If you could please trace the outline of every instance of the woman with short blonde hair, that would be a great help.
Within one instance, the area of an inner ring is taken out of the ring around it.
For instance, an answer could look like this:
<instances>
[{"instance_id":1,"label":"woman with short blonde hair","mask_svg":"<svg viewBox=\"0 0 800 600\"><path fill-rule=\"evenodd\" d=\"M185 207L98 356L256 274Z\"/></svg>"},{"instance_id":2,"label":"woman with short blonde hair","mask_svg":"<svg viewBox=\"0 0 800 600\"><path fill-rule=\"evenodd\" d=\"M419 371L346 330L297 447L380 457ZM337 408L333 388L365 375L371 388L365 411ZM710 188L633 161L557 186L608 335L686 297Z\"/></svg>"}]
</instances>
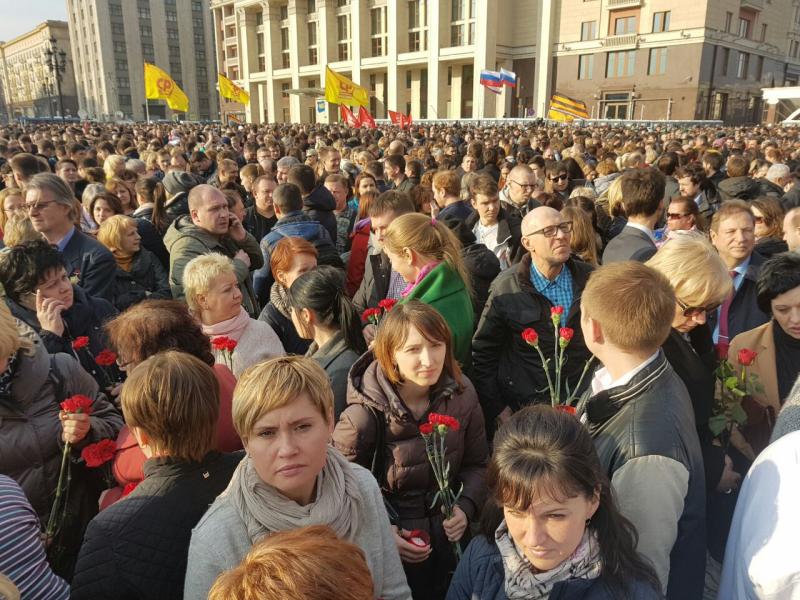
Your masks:
<instances>
[{"instance_id":1,"label":"woman with short blonde hair","mask_svg":"<svg viewBox=\"0 0 800 600\"><path fill-rule=\"evenodd\" d=\"M402 293L402 302L417 299L436 308L446 320L452 332L456 358L465 368L471 364L471 340L473 332L473 311L471 295L472 291L470 277L461 255L461 243L445 223L418 213L409 213L394 219L388 228L383 243L385 252L391 261L392 269L401 275L408 285Z\"/></svg>"},{"instance_id":2,"label":"woman with short blonde hair","mask_svg":"<svg viewBox=\"0 0 800 600\"><path fill-rule=\"evenodd\" d=\"M212 338L212 345L215 338L228 338L236 342L236 347L232 352L222 349L214 349L217 363L231 363L233 373L238 377L247 367L262 360L284 355L284 347L272 327L266 322L252 319L242 305L242 295L232 260L218 252L196 257L187 264L183 276L183 283L187 305L194 316L199 321L204 332Z\"/></svg>"},{"instance_id":3,"label":"woman with short blonde hair","mask_svg":"<svg viewBox=\"0 0 800 600\"><path fill-rule=\"evenodd\" d=\"M665 356L688 390L693 406L697 431L703 453L706 478L706 493L709 511L724 512L730 505L725 495L738 486L740 475L733 470L733 463L721 446L715 444L709 426L715 393L717 358L707 317L722 304L732 291L732 280L724 261L702 233L687 231L668 239L646 264L666 276L674 289L676 302L670 333L662 347ZM709 532L708 547L712 557L721 562L725 531L720 532L719 528L710 528Z\"/></svg>"},{"instance_id":4,"label":"woman with short blonde hair","mask_svg":"<svg viewBox=\"0 0 800 600\"><path fill-rule=\"evenodd\" d=\"M356 545L340 539L329 527L316 525L272 534L255 544L239 566L221 575L210 590L209 600L343 600L374 600L372 578L363 551Z\"/></svg>"},{"instance_id":5,"label":"woman with short blonde hair","mask_svg":"<svg viewBox=\"0 0 800 600\"><path fill-rule=\"evenodd\" d=\"M97 232L97 240L111 251L117 265L111 292L111 301L118 310L122 311L145 299L171 299L172 295L167 272L153 253L141 247L141 237L138 231L137 221L131 217L123 215L115 215L102 222Z\"/></svg>"},{"instance_id":6,"label":"woman with short blonde hair","mask_svg":"<svg viewBox=\"0 0 800 600\"><path fill-rule=\"evenodd\" d=\"M107 157L103 162L103 170L107 180L120 176L125 168L126 157L114 154Z\"/></svg>"},{"instance_id":7,"label":"woman with short blonde hair","mask_svg":"<svg viewBox=\"0 0 800 600\"><path fill-rule=\"evenodd\" d=\"M247 453L235 471L226 493L219 496L193 531L189 551L184 598L206 598L218 574L238 565L255 543L270 534L311 525L327 525L337 536L363 549L375 583L375 594L387 600L407 600L410 596L377 483L368 470L348 462L329 442L333 427L333 396L327 376L321 367L311 359L294 356L277 358L256 364L243 373L235 391L233 410L234 425L242 438ZM284 451L288 442L293 449L290 455Z\"/></svg>"}]
</instances>

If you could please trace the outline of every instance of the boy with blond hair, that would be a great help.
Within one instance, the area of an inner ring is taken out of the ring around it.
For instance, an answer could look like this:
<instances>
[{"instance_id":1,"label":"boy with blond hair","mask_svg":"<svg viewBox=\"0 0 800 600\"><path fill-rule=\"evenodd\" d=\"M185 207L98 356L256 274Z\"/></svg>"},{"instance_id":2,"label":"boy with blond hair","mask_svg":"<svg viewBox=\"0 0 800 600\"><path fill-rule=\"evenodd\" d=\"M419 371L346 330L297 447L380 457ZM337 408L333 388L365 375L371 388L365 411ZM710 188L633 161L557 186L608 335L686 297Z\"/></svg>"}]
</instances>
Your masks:
<instances>
[{"instance_id":1,"label":"boy with blond hair","mask_svg":"<svg viewBox=\"0 0 800 600\"><path fill-rule=\"evenodd\" d=\"M581 298L581 326L586 345L604 366L595 373L589 393L580 406L583 419L593 437L601 462L606 468L623 514L635 525L639 535L637 549L653 563L668 600L698 600L702 597L705 566L705 496L703 463L690 397L682 381L669 364L661 348L670 331L676 304L675 293L664 275L640 263L628 261L603 266L591 275Z\"/></svg>"}]
</instances>

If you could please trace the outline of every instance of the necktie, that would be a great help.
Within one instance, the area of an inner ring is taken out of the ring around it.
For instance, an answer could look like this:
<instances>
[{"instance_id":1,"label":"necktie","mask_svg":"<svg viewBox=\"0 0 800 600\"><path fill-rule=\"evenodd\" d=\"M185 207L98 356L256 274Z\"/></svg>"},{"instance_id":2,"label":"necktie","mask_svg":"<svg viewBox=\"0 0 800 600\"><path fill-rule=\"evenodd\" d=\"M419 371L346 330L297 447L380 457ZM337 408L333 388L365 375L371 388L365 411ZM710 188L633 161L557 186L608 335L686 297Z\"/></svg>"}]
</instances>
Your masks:
<instances>
[{"instance_id":1,"label":"necktie","mask_svg":"<svg viewBox=\"0 0 800 600\"><path fill-rule=\"evenodd\" d=\"M728 320L730 307L736 292L735 286L731 293L722 305L720 310L717 349L717 353L720 358L726 358L730 342L729 337L729 325ZM732 270L728 273L734 281L738 273Z\"/></svg>"}]
</instances>

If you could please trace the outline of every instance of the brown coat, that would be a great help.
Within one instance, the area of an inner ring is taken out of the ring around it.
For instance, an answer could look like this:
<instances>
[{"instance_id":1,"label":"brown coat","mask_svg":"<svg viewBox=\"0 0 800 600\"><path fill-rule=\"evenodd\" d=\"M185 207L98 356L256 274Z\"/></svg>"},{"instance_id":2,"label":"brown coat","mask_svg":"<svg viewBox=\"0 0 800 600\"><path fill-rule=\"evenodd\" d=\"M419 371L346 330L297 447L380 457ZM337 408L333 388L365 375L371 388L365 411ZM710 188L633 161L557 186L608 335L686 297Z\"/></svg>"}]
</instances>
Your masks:
<instances>
[{"instance_id":1,"label":"brown coat","mask_svg":"<svg viewBox=\"0 0 800 600\"><path fill-rule=\"evenodd\" d=\"M779 397L776 363L776 352L773 334L773 320L737 335L732 341L729 348L729 361L740 369L737 360L738 351L746 348L757 352L757 357L748 370L748 375L755 375L763 388L762 392L753 394L753 402L743 401L743 405L748 415L748 422L741 431L757 455L767 445L776 418L781 409L783 399Z\"/></svg>"},{"instance_id":2,"label":"brown coat","mask_svg":"<svg viewBox=\"0 0 800 600\"><path fill-rule=\"evenodd\" d=\"M350 460L370 469L375 449L377 421L364 405L370 404L383 414L386 422L385 441L385 475L384 492L401 514L412 515L430 504L436 489L436 482L425 451L425 443L419 432L419 425L427 421L428 412L418 422L402 401L396 389L385 376L370 351L352 366L348 388L348 406L341 415L333 436L334 445ZM455 381L443 375L432 394L429 411L449 415L459 420L460 430L449 432L446 439L447 457L450 464L451 486L456 491L463 482L464 489L457 504L472 521L485 501L486 489L484 477L488 454L483 416L474 387L465 376L463 390L459 390Z\"/></svg>"}]
</instances>

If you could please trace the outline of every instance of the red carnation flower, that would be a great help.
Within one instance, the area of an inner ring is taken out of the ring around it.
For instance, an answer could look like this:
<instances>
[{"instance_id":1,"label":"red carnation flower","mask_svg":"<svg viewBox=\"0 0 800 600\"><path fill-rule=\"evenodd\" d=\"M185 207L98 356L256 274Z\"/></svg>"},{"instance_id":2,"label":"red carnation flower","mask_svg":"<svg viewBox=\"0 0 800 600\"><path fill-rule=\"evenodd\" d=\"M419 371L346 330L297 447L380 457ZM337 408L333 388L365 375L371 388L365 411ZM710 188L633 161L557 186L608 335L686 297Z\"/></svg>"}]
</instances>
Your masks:
<instances>
[{"instance_id":1,"label":"red carnation flower","mask_svg":"<svg viewBox=\"0 0 800 600\"><path fill-rule=\"evenodd\" d=\"M757 356L757 352L746 348L744 348L738 352L737 359L740 365L747 367L752 365Z\"/></svg>"},{"instance_id":2,"label":"red carnation flower","mask_svg":"<svg viewBox=\"0 0 800 600\"><path fill-rule=\"evenodd\" d=\"M112 350L105 349L98 353L95 358L95 362L100 366L104 367L108 367L112 365L116 362L117 356Z\"/></svg>"},{"instance_id":3,"label":"red carnation flower","mask_svg":"<svg viewBox=\"0 0 800 600\"><path fill-rule=\"evenodd\" d=\"M92 468L100 466L113 459L116 449L116 444L115 440L105 439L93 444L87 445L81 452L81 456L88 467Z\"/></svg>"},{"instance_id":4,"label":"red carnation flower","mask_svg":"<svg viewBox=\"0 0 800 600\"><path fill-rule=\"evenodd\" d=\"M89 336L78 336L72 343L72 348L76 351L89 345Z\"/></svg>"},{"instance_id":5,"label":"red carnation flower","mask_svg":"<svg viewBox=\"0 0 800 600\"><path fill-rule=\"evenodd\" d=\"M564 312L564 307L562 306L553 306L555 307L551 307L551 316L554 315L562 315Z\"/></svg>"},{"instance_id":6,"label":"red carnation flower","mask_svg":"<svg viewBox=\"0 0 800 600\"><path fill-rule=\"evenodd\" d=\"M576 408L572 406L564 405L558 405L555 407L557 411L564 412L572 415L576 415Z\"/></svg>"},{"instance_id":7,"label":"red carnation flower","mask_svg":"<svg viewBox=\"0 0 800 600\"><path fill-rule=\"evenodd\" d=\"M538 343L538 333L532 328L527 328L523 330L521 335L524 341L528 344L535 347Z\"/></svg>"},{"instance_id":8,"label":"red carnation flower","mask_svg":"<svg viewBox=\"0 0 800 600\"><path fill-rule=\"evenodd\" d=\"M387 298L382 300L378 303L379 307L388 312L398 303L396 299Z\"/></svg>"},{"instance_id":9,"label":"red carnation flower","mask_svg":"<svg viewBox=\"0 0 800 600\"><path fill-rule=\"evenodd\" d=\"M93 400L87 396L78 394L66 399L60 405L62 410L68 413L71 413L91 414L92 404L93 406Z\"/></svg>"},{"instance_id":10,"label":"red carnation flower","mask_svg":"<svg viewBox=\"0 0 800 600\"><path fill-rule=\"evenodd\" d=\"M231 343L235 349L236 343L237 342L226 336L218 336L211 339L212 349L219 351L228 350Z\"/></svg>"},{"instance_id":11,"label":"red carnation flower","mask_svg":"<svg viewBox=\"0 0 800 600\"><path fill-rule=\"evenodd\" d=\"M451 416L445 416L445 424L450 430L456 431L459 429L460 425L459 421L455 418Z\"/></svg>"},{"instance_id":12,"label":"red carnation flower","mask_svg":"<svg viewBox=\"0 0 800 600\"><path fill-rule=\"evenodd\" d=\"M361 317L363 321L368 321L377 320L380 316L383 311L379 308L368 308L362 313Z\"/></svg>"},{"instance_id":13,"label":"red carnation flower","mask_svg":"<svg viewBox=\"0 0 800 600\"><path fill-rule=\"evenodd\" d=\"M575 331L571 328L566 327L562 327L559 331L559 337L564 340L568 342L572 340Z\"/></svg>"},{"instance_id":14,"label":"red carnation flower","mask_svg":"<svg viewBox=\"0 0 800 600\"><path fill-rule=\"evenodd\" d=\"M419 426L419 430L421 434L427 436L427 435L431 435L433 431L433 426L434 425L429 422L428 423L424 423Z\"/></svg>"},{"instance_id":15,"label":"red carnation flower","mask_svg":"<svg viewBox=\"0 0 800 600\"><path fill-rule=\"evenodd\" d=\"M126 497L127 496L138 486L139 482L131 482L127 484L124 487L120 496L120 498Z\"/></svg>"}]
</instances>

